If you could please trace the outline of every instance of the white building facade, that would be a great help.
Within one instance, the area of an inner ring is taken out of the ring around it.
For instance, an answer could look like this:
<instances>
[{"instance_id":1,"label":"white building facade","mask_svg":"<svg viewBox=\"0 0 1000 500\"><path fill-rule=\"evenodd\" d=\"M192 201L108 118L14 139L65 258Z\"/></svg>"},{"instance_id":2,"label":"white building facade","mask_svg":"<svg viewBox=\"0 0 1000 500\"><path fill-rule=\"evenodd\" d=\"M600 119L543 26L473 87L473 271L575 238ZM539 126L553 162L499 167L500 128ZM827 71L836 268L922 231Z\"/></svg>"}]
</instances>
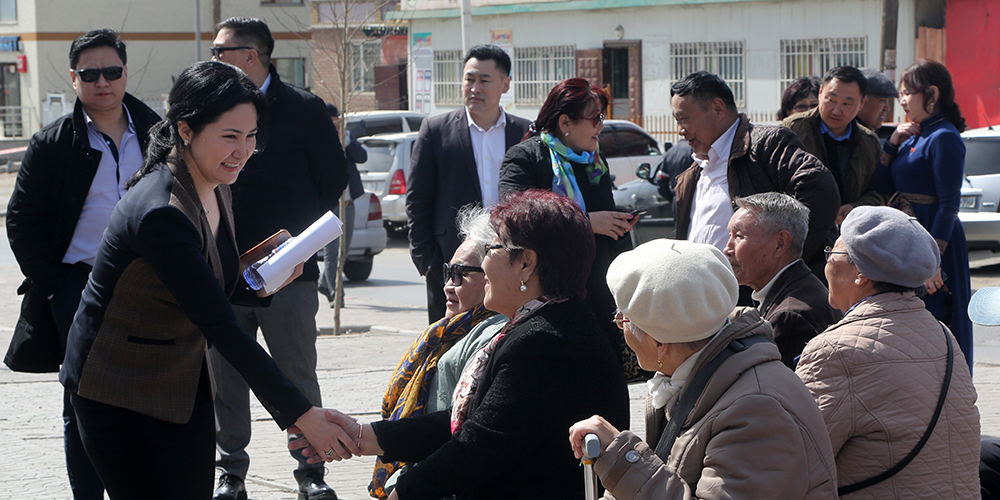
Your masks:
<instances>
[{"instance_id":1,"label":"white building facade","mask_svg":"<svg viewBox=\"0 0 1000 500\"><path fill-rule=\"evenodd\" d=\"M582 76L599 85L609 85L615 101L614 118L638 120L651 130L654 120L670 121L670 86L678 79L698 69L722 75L734 91L739 108L757 121L774 120L783 89L796 77L811 75L822 76L829 68L843 64L877 68L880 63L883 0L808 0L764 1L738 0L578 0L574 1L472 0L469 44L509 43L514 57L512 97L506 109L533 119L552 84L572 76ZM402 2L398 18L409 20L411 43L411 109L418 109L421 89L432 91L423 111L435 114L460 107L460 78L462 51L461 18L457 0L410 0ZM900 0L896 64L901 70L914 60L914 0ZM433 54L432 85L425 85L427 61L427 44ZM421 47L425 56L421 66Z\"/></svg>"},{"instance_id":2,"label":"white building facade","mask_svg":"<svg viewBox=\"0 0 1000 500\"><path fill-rule=\"evenodd\" d=\"M210 47L215 36L215 23L233 16L248 16L265 19L277 40L272 57L284 80L306 87L311 86L310 7L301 1L259 0L198 0L190 2L137 2L125 0L0 0L0 120L3 124L0 140L23 141L49 121L71 111L76 99L70 80L68 53L73 39L90 30L107 27L117 29L128 46L128 91L162 114L174 78L187 66L197 61L211 59ZM200 31L200 43L196 43L196 31Z\"/></svg>"}]
</instances>

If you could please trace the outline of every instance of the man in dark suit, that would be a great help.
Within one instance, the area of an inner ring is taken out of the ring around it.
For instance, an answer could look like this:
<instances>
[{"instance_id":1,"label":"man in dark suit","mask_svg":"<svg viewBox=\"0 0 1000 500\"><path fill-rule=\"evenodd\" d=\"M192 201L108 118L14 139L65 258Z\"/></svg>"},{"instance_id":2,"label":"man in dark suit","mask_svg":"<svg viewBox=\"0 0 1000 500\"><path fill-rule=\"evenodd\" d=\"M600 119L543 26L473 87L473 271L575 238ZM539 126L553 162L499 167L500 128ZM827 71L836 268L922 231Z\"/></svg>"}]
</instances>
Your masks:
<instances>
[{"instance_id":1,"label":"man in dark suit","mask_svg":"<svg viewBox=\"0 0 1000 500\"><path fill-rule=\"evenodd\" d=\"M214 58L241 68L267 96L268 103L266 147L251 157L232 188L234 217L238 250L245 252L281 228L296 236L326 212L337 207L339 199L348 182L345 155L323 101L305 90L283 83L270 59L274 46L274 39L267 25L259 19L240 17L221 22L212 49ZM314 405L321 406L321 395L315 370L317 361L315 317L319 306L317 258L313 256L306 262L301 276L274 294L269 307L235 306L236 313L245 331L255 336L259 328L267 343L270 353L280 368ZM250 440L250 417L248 387L243 378L216 350L211 349L212 366L217 388L215 404L217 427L218 466L222 471L214 498L235 500L246 498L244 479L249 466L249 457L245 449ZM336 494L324 481L324 464L309 464L300 452L292 452L298 463L294 475L299 487L299 498L310 500L336 500Z\"/></svg>"},{"instance_id":2,"label":"man in dark suit","mask_svg":"<svg viewBox=\"0 0 1000 500\"><path fill-rule=\"evenodd\" d=\"M26 152L9 205L6 225L11 248L26 278L18 292L27 292L25 301L40 304L41 316L33 318L22 316L18 329L28 325L37 329L42 327L39 320L55 328L64 351L68 332L113 210L125 192L125 183L141 167L150 129L160 118L153 110L125 91L128 76L126 46L113 29L97 29L77 38L71 45L69 56L71 81L78 98L72 112L54 121L33 136ZM104 487L82 446L74 412L67 393L64 399L65 453L71 488L76 499L104 499Z\"/></svg>"},{"instance_id":3,"label":"man in dark suit","mask_svg":"<svg viewBox=\"0 0 1000 500\"><path fill-rule=\"evenodd\" d=\"M802 260L802 249L808 229L809 210L804 204L785 194L769 192L736 199L738 208L729 222L729 239L724 251L740 284L754 289L753 297L762 316L771 323L783 363L794 369L795 358L800 355L806 343L842 316L829 305L829 292Z\"/></svg>"},{"instance_id":4,"label":"man in dark suit","mask_svg":"<svg viewBox=\"0 0 1000 500\"><path fill-rule=\"evenodd\" d=\"M444 317L446 306L444 293L443 263L448 261L460 244L455 219L459 208L470 204L493 205L498 201L498 187L500 167L507 149L521 141L531 124L528 120L508 114L499 106L500 98L510 87L511 58L495 45L479 45L471 48L465 58L464 77L462 86L465 105L462 109L424 119L414 146L405 208L409 219L409 240L411 257L419 273L426 278L428 310L428 322L434 322Z\"/></svg>"}]
</instances>

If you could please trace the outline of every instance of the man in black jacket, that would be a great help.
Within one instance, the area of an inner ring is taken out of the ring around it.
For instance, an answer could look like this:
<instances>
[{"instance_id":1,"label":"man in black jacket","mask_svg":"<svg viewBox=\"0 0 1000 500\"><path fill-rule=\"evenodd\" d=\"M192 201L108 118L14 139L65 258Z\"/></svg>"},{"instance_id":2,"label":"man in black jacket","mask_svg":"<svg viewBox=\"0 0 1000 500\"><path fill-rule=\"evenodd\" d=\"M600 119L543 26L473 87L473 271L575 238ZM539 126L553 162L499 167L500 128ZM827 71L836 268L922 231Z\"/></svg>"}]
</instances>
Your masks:
<instances>
[{"instance_id":1,"label":"man in black jacket","mask_svg":"<svg viewBox=\"0 0 1000 500\"><path fill-rule=\"evenodd\" d=\"M299 88L283 83L270 60L275 40L262 20L242 17L229 19L221 23L212 50L213 58L240 67L261 89L269 99L265 148L251 157L232 188L234 217L238 250L245 252L280 229L285 229L296 236L326 212L335 208L348 181L344 153L322 99ZM269 352L281 369L314 405L321 406L321 396L315 370L317 359L315 344L317 332L315 320L319 302L316 286L320 272L314 255L307 261L300 277L274 294L268 308L236 306L236 313L246 331L255 335L259 327L268 345ZM217 499L246 499L244 480L249 466L249 457L245 449L250 439L249 393L246 382L224 358L212 348L210 352L217 388L215 406L217 425L218 466L223 470L215 495ZM292 452L299 464L294 473L302 500L336 500L336 493L323 481L324 469L321 464L309 465L299 452Z\"/></svg>"},{"instance_id":2,"label":"man in black jacket","mask_svg":"<svg viewBox=\"0 0 1000 500\"><path fill-rule=\"evenodd\" d=\"M344 233L345 247L349 254L353 233L356 213L353 201L363 196L365 192L357 164L366 162L368 157L367 152L348 130L345 134L345 141L344 146L346 158L346 165L349 181L349 196L346 201L345 210L342 219L344 226ZM325 247L324 262L324 269L321 275L318 287L320 293L327 297L331 308L334 307L340 243L338 238ZM341 124L338 107L331 103L326 103L326 108L335 127L335 132L339 131ZM334 212L340 217L340 212ZM343 304L343 296L340 303Z\"/></svg>"},{"instance_id":3,"label":"man in black jacket","mask_svg":"<svg viewBox=\"0 0 1000 500\"><path fill-rule=\"evenodd\" d=\"M521 141L531 123L526 119L505 113L499 104L502 95L509 90L511 59L503 50L494 45L479 45L470 49L465 59L462 87L465 105L462 109L424 119L413 149L407 188L406 207L409 229L409 245L411 257L420 275L426 277L428 312L428 322L432 323L444 317L446 306L444 291L443 263L449 260L460 244L456 222L457 211L468 204L491 205L497 202L500 166L508 149Z\"/></svg>"},{"instance_id":4,"label":"man in black jacket","mask_svg":"<svg viewBox=\"0 0 1000 500\"><path fill-rule=\"evenodd\" d=\"M829 291L800 258L808 227L809 210L804 204L785 194L769 192L736 199L737 209L729 223L729 240L724 252L740 285L749 286L754 291L752 296L762 317L770 323L784 364L794 369L796 359L810 340L843 316L829 304Z\"/></svg>"},{"instance_id":5,"label":"man in black jacket","mask_svg":"<svg viewBox=\"0 0 1000 500\"><path fill-rule=\"evenodd\" d=\"M141 167L150 129L160 118L153 110L125 91L128 76L126 46L113 29L97 29L74 40L69 53L71 81L78 97L73 112L54 121L33 136L26 152L9 205L6 225L11 248L26 278L19 291L28 293L25 299L39 305L39 315L26 314L19 319L18 328L28 326L39 328L54 324L64 354L67 335L103 235L115 206L124 194L126 181ZM64 397L65 451L70 483L75 499L104 499L103 486L83 448L72 406Z\"/></svg>"}]
</instances>

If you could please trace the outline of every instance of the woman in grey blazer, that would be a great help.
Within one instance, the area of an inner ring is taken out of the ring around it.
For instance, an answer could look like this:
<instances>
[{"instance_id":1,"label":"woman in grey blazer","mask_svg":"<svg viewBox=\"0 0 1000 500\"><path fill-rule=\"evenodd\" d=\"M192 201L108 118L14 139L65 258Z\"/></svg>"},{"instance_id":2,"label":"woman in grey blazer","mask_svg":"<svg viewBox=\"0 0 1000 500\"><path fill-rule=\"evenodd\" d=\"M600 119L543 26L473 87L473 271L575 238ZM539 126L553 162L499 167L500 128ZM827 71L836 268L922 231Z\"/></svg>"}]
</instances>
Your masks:
<instances>
[{"instance_id":1,"label":"woman in grey blazer","mask_svg":"<svg viewBox=\"0 0 1000 500\"><path fill-rule=\"evenodd\" d=\"M239 370L281 429L296 425L328 461L351 456L340 442L350 440L327 423L323 411L312 406L255 341L241 329L229 301L252 302L261 300L240 277L241 268L235 243L229 187L258 145L259 124L265 124L266 100L251 80L237 68L218 62L202 62L183 70L170 93L168 116L151 130L150 146L143 167L129 183L129 190L115 209L71 330L60 380L71 391L85 448L112 498L210 498L213 488L214 437L213 390L206 353L208 342Z\"/></svg>"}]
</instances>

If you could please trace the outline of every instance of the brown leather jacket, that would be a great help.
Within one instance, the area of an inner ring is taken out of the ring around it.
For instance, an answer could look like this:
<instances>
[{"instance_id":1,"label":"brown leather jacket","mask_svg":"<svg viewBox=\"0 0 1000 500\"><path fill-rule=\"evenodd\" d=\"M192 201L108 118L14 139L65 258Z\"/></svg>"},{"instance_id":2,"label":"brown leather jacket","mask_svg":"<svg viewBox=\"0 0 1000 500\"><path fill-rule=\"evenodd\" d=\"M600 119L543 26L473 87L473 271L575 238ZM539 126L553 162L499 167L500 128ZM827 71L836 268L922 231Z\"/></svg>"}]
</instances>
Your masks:
<instances>
[{"instance_id":1,"label":"brown leather jacket","mask_svg":"<svg viewBox=\"0 0 1000 500\"><path fill-rule=\"evenodd\" d=\"M654 452L665 426L668 412L675 407L687 387L674 396L663 409L655 409L646 401L646 442L630 431L624 431L616 437L596 462L595 469L607 491L606 498L631 499L748 499L752 498L787 499L836 499L836 470L830 442L818 408L803 384L782 362L777 347L771 343L756 343L727 359L712 376L685 422L665 464ZM721 331L702 352L689 380L734 340L756 335L771 336L771 327L751 308L737 310L731 317L732 323Z\"/></svg>"},{"instance_id":2,"label":"brown leather jacket","mask_svg":"<svg viewBox=\"0 0 1000 500\"><path fill-rule=\"evenodd\" d=\"M810 209L809 220L809 231L805 241L802 256L806 262L810 262L816 253L823 248L829 229L833 226L840 207L839 191L833 176L817 158L807 152L793 132L783 127L752 125L745 114L739 114L739 121L730 155L728 177L730 197L735 207L735 198L763 192L780 192L791 196L802 202ZM694 164L679 176L676 188L676 234L678 239L686 239L690 224L691 207L701 169Z\"/></svg>"}]
</instances>

